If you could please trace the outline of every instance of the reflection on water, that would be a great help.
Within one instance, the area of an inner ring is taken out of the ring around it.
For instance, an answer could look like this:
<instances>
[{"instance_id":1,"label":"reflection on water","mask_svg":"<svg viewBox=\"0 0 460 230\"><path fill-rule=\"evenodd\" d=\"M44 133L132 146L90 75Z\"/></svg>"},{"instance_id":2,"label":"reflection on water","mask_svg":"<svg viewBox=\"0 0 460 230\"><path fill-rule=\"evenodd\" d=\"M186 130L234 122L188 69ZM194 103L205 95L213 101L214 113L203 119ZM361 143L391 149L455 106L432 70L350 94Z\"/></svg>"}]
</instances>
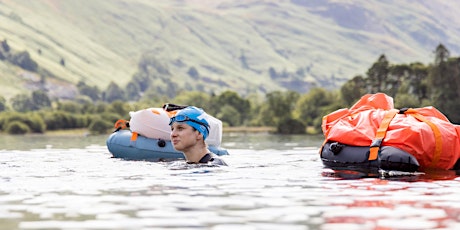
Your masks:
<instances>
[{"instance_id":1,"label":"reflection on water","mask_svg":"<svg viewBox=\"0 0 460 230\"><path fill-rule=\"evenodd\" d=\"M175 162L162 162L128 161L112 158L105 146L105 137L44 138L39 140L32 138L23 141L18 137L11 137L8 142L19 146L24 141L20 148L5 147L3 138L0 154L0 229L460 229L460 179L455 174L448 176L443 172L407 175L385 175L390 178L358 176L348 179L342 175L357 173L353 171L335 171L324 169L318 155L318 148L321 143L321 137L302 136L281 136L261 134L224 135L223 145L231 154L223 157L230 167L204 168L195 167L183 169L174 168Z\"/></svg>"}]
</instances>

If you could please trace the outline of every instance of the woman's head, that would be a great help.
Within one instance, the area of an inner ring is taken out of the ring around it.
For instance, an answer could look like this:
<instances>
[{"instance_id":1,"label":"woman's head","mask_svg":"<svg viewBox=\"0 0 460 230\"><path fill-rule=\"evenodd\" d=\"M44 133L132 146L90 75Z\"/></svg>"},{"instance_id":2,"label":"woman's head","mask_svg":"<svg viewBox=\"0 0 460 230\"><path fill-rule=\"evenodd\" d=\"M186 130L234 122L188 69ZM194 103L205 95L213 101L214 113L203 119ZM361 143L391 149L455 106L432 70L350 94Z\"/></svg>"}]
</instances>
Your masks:
<instances>
[{"instance_id":1,"label":"woman's head","mask_svg":"<svg viewBox=\"0 0 460 230\"><path fill-rule=\"evenodd\" d=\"M170 119L170 124L169 122L170 127L173 123L177 122L180 123L185 123L193 128L202 134L204 140L208 137L209 133L209 128L210 128L209 124L205 118L206 114L202 109L192 106L190 106L183 109L176 113L176 115Z\"/></svg>"}]
</instances>

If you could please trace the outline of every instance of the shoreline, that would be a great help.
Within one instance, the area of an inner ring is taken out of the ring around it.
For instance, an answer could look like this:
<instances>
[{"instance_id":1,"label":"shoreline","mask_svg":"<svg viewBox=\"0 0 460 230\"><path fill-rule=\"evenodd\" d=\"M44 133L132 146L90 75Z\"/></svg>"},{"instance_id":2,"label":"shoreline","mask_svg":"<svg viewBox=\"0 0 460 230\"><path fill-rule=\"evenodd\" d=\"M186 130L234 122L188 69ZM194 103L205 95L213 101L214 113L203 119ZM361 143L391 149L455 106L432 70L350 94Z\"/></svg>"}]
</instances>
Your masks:
<instances>
[{"instance_id":1,"label":"shoreline","mask_svg":"<svg viewBox=\"0 0 460 230\"><path fill-rule=\"evenodd\" d=\"M85 136L91 135L88 129L84 128L86 129L70 129L58 130L46 131L43 133L31 133L25 134L23 135L32 136ZM241 126L239 127L223 127L223 133L272 133L277 130L276 129L275 127L255 127ZM11 135L13 134L2 133L1 132L0 135ZM109 131L105 134L101 134L104 135L108 135L112 133Z\"/></svg>"},{"instance_id":2,"label":"shoreline","mask_svg":"<svg viewBox=\"0 0 460 230\"><path fill-rule=\"evenodd\" d=\"M86 127L81 129L70 129L56 130L46 131L43 133L28 133L22 135L33 136L86 136L93 135ZM276 133L276 127L264 126L257 127L251 126L239 126L237 127L223 127L222 133ZM306 135L316 135L315 130L311 128L307 128ZM112 130L108 130L106 134L96 134L99 135L110 135L112 132ZM0 131L0 135L12 135L14 134L8 134Z\"/></svg>"}]
</instances>

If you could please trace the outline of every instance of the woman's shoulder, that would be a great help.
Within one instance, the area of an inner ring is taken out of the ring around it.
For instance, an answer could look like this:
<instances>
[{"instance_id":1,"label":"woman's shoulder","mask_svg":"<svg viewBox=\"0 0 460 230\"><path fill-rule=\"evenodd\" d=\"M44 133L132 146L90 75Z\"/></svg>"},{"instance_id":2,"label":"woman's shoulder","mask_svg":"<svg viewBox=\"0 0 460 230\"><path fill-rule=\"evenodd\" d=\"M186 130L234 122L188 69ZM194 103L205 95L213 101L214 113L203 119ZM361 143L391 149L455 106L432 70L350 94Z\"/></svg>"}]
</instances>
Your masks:
<instances>
[{"instance_id":1,"label":"woman's shoulder","mask_svg":"<svg viewBox=\"0 0 460 230\"><path fill-rule=\"evenodd\" d=\"M207 154L203 156L201 160L198 162L203 163L205 163L213 165L226 166L227 166L226 162L222 159L216 155L212 153L207 153Z\"/></svg>"}]
</instances>

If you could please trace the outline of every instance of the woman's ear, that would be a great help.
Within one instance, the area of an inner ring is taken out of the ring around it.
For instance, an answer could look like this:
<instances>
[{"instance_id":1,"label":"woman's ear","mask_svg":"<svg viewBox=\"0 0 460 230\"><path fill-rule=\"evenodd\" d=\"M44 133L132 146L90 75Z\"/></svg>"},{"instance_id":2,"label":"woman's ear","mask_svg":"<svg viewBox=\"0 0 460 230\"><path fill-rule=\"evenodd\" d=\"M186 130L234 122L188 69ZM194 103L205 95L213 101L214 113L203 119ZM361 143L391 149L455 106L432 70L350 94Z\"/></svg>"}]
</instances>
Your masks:
<instances>
[{"instance_id":1,"label":"woman's ear","mask_svg":"<svg viewBox=\"0 0 460 230\"><path fill-rule=\"evenodd\" d=\"M195 129L196 130L194 130L197 135L196 136L196 140L204 139L203 138L203 136L199 131Z\"/></svg>"}]
</instances>

